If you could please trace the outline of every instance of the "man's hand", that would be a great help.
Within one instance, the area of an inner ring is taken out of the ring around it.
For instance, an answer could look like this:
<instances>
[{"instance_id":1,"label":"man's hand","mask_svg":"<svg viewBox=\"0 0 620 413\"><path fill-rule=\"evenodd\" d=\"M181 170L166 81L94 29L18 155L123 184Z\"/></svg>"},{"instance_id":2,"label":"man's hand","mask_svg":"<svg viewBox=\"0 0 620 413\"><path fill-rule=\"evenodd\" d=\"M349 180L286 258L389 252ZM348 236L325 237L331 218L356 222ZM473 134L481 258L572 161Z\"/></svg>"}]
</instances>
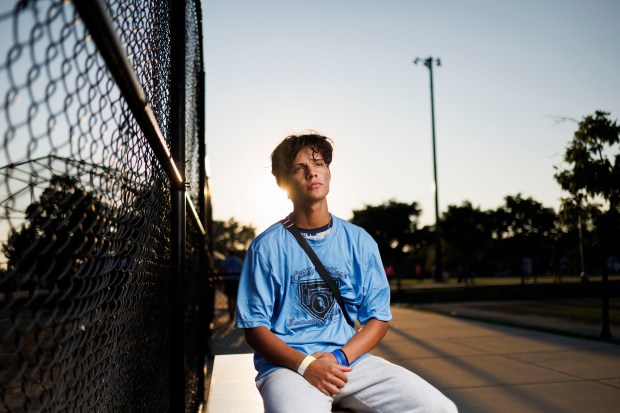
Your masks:
<instances>
[{"instance_id":1,"label":"man's hand","mask_svg":"<svg viewBox=\"0 0 620 413\"><path fill-rule=\"evenodd\" d=\"M326 362L330 362L338 364L338 362L334 354L330 352L317 352L311 355L316 358L318 360L320 359Z\"/></svg>"},{"instance_id":2,"label":"man's hand","mask_svg":"<svg viewBox=\"0 0 620 413\"><path fill-rule=\"evenodd\" d=\"M349 367L337 364L336 360L333 354L320 352L312 355L316 358L306 369L304 373L304 378L323 393L329 396L340 393L340 389L345 385L348 380L346 373L353 370Z\"/></svg>"}]
</instances>

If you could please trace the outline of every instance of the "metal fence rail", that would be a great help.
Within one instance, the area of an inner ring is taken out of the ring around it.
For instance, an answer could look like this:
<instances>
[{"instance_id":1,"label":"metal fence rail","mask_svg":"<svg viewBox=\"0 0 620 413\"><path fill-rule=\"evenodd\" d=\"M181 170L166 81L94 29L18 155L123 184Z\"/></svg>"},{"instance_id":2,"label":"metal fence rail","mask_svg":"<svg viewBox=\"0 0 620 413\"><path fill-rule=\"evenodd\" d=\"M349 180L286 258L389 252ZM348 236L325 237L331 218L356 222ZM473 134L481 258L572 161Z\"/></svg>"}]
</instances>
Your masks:
<instances>
[{"instance_id":1,"label":"metal fence rail","mask_svg":"<svg viewBox=\"0 0 620 413\"><path fill-rule=\"evenodd\" d=\"M203 398L204 327L210 323L208 309L204 308L209 268L207 231L210 222L205 170L201 20L199 0L175 1L26 0L0 3L0 317L0 411L16 412L53 411L195 411Z\"/></svg>"}]
</instances>

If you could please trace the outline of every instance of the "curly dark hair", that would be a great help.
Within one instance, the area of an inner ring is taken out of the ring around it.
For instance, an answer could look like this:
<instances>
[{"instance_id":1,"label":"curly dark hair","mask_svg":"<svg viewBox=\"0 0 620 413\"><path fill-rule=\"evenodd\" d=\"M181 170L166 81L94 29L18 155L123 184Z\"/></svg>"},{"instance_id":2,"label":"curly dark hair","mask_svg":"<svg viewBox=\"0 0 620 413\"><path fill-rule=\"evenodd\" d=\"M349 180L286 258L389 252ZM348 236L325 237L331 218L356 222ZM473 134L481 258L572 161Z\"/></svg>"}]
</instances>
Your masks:
<instances>
[{"instance_id":1,"label":"curly dark hair","mask_svg":"<svg viewBox=\"0 0 620 413\"><path fill-rule=\"evenodd\" d=\"M331 139L316 133L305 133L298 135L291 135L285 138L274 150L271 155L272 165L272 173L275 177L279 185L281 177L290 172L293 162L299 151L309 146L314 152L320 154L328 167L331 164L333 151Z\"/></svg>"}]
</instances>

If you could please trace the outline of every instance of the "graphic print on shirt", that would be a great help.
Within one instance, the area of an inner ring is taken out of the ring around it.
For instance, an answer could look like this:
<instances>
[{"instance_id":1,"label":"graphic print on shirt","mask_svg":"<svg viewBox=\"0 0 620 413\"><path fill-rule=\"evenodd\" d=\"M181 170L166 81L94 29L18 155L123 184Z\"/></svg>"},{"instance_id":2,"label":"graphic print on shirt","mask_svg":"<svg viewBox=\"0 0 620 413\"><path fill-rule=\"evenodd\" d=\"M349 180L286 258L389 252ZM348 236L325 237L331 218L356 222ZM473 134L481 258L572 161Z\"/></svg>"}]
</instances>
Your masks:
<instances>
[{"instance_id":1,"label":"graphic print on shirt","mask_svg":"<svg viewBox=\"0 0 620 413\"><path fill-rule=\"evenodd\" d=\"M325 282L318 274L314 268L310 267L295 272L291 278L292 284L297 284L296 288L298 296L298 305L302 309L310 316L310 319L295 319L295 317L288 318L288 326L313 325L325 325L341 317L342 314L333 294ZM348 276L335 268L326 268L339 289L341 283Z\"/></svg>"},{"instance_id":2,"label":"graphic print on shirt","mask_svg":"<svg viewBox=\"0 0 620 413\"><path fill-rule=\"evenodd\" d=\"M307 281L301 282L299 286L300 305L315 317L324 321L326 315L332 308L335 302L333 294L325 282L322 280Z\"/></svg>"}]
</instances>

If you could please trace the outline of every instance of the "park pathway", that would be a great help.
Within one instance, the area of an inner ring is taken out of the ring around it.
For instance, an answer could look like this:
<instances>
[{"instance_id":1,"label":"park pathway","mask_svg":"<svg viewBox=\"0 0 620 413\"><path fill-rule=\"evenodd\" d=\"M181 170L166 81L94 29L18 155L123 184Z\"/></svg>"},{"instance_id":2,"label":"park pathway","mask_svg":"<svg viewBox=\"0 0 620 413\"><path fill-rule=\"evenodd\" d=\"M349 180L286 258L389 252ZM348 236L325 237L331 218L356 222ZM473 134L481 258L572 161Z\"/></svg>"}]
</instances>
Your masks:
<instances>
[{"instance_id":1,"label":"park pathway","mask_svg":"<svg viewBox=\"0 0 620 413\"><path fill-rule=\"evenodd\" d=\"M444 315L394 306L390 331L373 353L386 358L417 373L439 388L456 403L461 413L481 412L540 413L566 413L579 412L614 413L620 411L620 345L553 334L537 331L457 318Z\"/></svg>"}]
</instances>

